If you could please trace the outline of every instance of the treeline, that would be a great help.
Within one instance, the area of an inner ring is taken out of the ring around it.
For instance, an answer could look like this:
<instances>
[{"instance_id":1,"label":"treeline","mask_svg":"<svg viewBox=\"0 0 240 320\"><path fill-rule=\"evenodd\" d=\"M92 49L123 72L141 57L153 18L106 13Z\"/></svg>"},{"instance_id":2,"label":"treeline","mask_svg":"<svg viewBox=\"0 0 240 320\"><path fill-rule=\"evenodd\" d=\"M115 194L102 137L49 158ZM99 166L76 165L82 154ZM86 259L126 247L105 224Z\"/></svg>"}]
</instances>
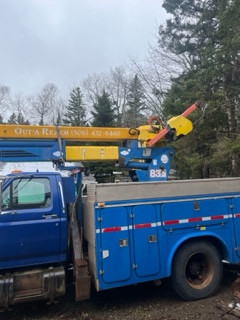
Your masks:
<instances>
[{"instance_id":1,"label":"treeline","mask_svg":"<svg viewBox=\"0 0 240 320\"><path fill-rule=\"evenodd\" d=\"M176 168L179 175L183 178L195 178L233 176L239 176L240 170L240 72L240 2L236 0L165 0L163 6L170 15L165 25L159 28L159 46L181 61L182 69L180 75L173 79L171 86L164 99L163 108L165 115L181 113L186 107L199 98L203 99L209 104L204 118L196 124L193 133L177 144L177 155ZM194 122L200 116L199 112L193 116Z\"/></svg>"},{"instance_id":2,"label":"treeline","mask_svg":"<svg viewBox=\"0 0 240 320\"><path fill-rule=\"evenodd\" d=\"M31 96L24 96L19 94L12 97L10 88L4 85L0 86L0 106L2 111L0 115L0 122L12 124L34 124L45 125L49 124L58 125L87 126L85 125L102 126L137 127L146 123L147 119L152 113L161 112L161 103L158 97L159 93L149 93L144 80L137 71L135 66L133 65L130 72L123 67L119 67L106 74L98 74L90 75L70 91L68 100L60 97L60 93L55 84L46 84L41 91Z\"/></svg>"},{"instance_id":3,"label":"treeline","mask_svg":"<svg viewBox=\"0 0 240 320\"><path fill-rule=\"evenodd\" d=\"M53 84L48 84L36 95L29 97L18 95L12 98L8 86L0 86L1 122L18 123L27 123L108 126L119 126L136 127L145 123L148 117L153 114L160 116L164 121L171 116L179 114L198 99L204 99L208 105L205 117L199 120L201 116L200 111L191 116L193 122L197 122L192 133L176 143L176 151L175 168L179 178L197 178L230 176L238 176L240 172L240 110L239 106L240 100L240 2L236 0L164 0L163 5L170 17L165 24L159 27L157 46L149 49L149 53L144 61L139 62L132 59L128 66L114 69L105 74L94 74L81 81L79 85L71 90L68 101L64 101L60 96L57 87Z\"/></svg>"}]
</instances>

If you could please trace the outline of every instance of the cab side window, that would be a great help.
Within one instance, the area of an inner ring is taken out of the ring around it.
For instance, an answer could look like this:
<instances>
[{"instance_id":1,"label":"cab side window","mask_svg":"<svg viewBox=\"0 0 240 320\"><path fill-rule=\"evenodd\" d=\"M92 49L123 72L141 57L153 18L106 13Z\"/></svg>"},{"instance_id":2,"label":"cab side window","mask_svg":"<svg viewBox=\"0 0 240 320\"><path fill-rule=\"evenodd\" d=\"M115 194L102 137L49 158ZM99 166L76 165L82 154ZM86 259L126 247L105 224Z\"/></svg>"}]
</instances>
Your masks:
<instances>
[{"instance_id":1,"label":"cab side window","mask_svg":"<svg viewBox=\"0 0 240 320\"><path fill-rule=\"evenodd\" d=\"M50 181L46 178L18 178L13 181L12 184L5 189L2 196L2 210L16 210L25 209L42 208L46 208L50 207L52 202L52 198L50 188Z\"/></svg>"}]
</instances>

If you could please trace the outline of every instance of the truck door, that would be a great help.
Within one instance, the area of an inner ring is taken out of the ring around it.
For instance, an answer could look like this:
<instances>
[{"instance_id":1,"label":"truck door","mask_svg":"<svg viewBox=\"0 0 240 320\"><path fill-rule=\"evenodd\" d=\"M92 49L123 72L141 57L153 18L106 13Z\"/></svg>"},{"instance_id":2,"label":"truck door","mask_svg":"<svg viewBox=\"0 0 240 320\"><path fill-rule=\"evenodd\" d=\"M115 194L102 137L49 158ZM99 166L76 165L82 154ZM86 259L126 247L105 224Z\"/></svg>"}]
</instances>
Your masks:
<instances>
[{"instance_id":1,"label":"truck door","mask_svg":"<svg viewBox=\"0 0 240 320\"><path fill-rule=\"evenodd\" d=\"M60 218L59 201L53 201L53 194L52 190L57 190L57 182L53 179L49 179L45 177L30 177L25 176L12 180L3 191L2 196L2 211L0 215L0 268L17 267L37 264L42 263L59 262L60 240Z\"/></svg>"}]
</instances>

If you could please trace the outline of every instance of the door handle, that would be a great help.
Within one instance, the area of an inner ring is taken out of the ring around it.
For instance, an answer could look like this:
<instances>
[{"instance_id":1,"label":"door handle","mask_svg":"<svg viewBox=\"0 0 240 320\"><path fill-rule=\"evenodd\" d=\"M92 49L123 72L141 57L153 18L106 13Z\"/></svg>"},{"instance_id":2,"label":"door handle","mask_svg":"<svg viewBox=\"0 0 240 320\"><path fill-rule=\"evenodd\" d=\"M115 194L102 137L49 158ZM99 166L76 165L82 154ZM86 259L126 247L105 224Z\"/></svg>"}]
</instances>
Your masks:
<instances>
[{"instance_id":1,"label":"door handle","mask_svg":"<svg viewBox=\"0 0 240 320\"><path fill-rule=\"evenodd\" d=\"M56 219L58 217L57 214L46 214L42 216L43 218L48 219Z\"/></svg>"}]
</instances>

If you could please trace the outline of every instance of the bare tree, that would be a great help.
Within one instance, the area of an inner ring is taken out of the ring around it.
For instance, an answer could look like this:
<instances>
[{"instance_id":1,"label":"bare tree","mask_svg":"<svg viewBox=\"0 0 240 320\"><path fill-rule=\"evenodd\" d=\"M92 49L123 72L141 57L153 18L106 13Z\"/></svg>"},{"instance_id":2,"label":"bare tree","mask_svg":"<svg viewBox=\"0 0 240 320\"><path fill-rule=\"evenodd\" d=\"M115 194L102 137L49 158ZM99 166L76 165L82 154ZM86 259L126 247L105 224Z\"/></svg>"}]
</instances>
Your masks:
<instances>
[{"instance_id":1,"label":"bare tree","mask_svg":"<svg viewBox=\"0 0 240 320\"><path fill-rule=\"evenodd\" d=\"M86 98L86 103L88 107L88 112L91 111L93 105L97 103L97 99L102 93L105 89L109 95L112 102L115 107L116 114L117 118L117 124L122 126L123 113L124 115L127 101L128 79L128 75L124 66L120 66L111 70L107 73L96 74L90 75L82 81L82 86L84 94Z\"/></svg>"},{"instance_id":2,"label":"bare tree","mask_svg":"<svg viewBox=\"0 0 240 320\"><path fill-rule=\"evenodd\" d=\"M9 87L4 85L0 85L0 110L1 118L3 118L3 113L5 113L9 107L10 106L9 102L10 96L10 89Z\"/></svg>"},{"instance_id":3,"label":"bare tree","mask_svg":"<svg viewBox=\"0 0 240 320\"><path fill-rule=\"evenodd\" d=\"M13 113L17 115L15 116L25 123L28 120L29 116L29 112L30 108L29 103L27 98L20 93L16 93L12 99L10 96L10 102Z\"/></svg>"},{"instance_id":4,"label":"bare tree","mask_svg":"<svg viewBox=\"0 0 240 320\"><path fill-rule=\"evenodd\" d=\"M93 75L90 75L82 81L81 86L83 88L84 96L86 97L88 105L92 105L97 102L97 97L101 94L104 89L105 85L104 78L104 74L98 74L94 73Z\"/></svg>"},{"instance_id":5,"label":"bare tree","mask_svg":"<svg viewBox=\"0 0 240 320\"><path fill-rule=\"evenodd\" d=\"M33 119L42 125L48 123L54 123L56 116L57 104L59 101L57 97L58 91L57 86L51 83L44 86L40 93L39 93L34 96L29 97L29 101L31 105L31 111Z\"/></svg>"},{"instance_id":6,"label":"bare tree","mask_svg":"<svg viewBox=\"0 0 240 320\"><path fill-rule=\"evenodd\" d=\"M114 106L115 106L115 109L117 117L117 125L120 125L119 126L123 125L123 115L124 115L126 111L127 101L128 87L129 81L128 76L126 73L126 69L122 66L121 66L114 69L111 69L109 75L105 79L105 86L108 92L109 93Z\"/></svg>"},{"instance_id":7,"label":"bare tree","mask_svg":"<svg viewBox=\"0 0 240 320\"><path fill-rule=\"evenodd\" d=\"M171 79L176 77L180 74L183 69L183 60L175 55L169 53L158 47L150 47L149 52L146 58L143 63L138 63L135 59L131 58L132 68L138 75L141 80L143 85L145 89L145 95L146 101L148 108L151 112L162 116L162 104L167 90L171 84Z\"/></svg>"},{"instance_id":8,"label":"bare tree","mask_svg":"<svg viewBox=\"0 0 240 320\"><path fill-rule=\"evenodd\" d=\"M55 125L62 125L63 123L62 118L63 120L63 115L65 114L66 110L66 101L64 99L60 98L59 97L56 101L54 111L55 112L51 115L53 116L52 119L51 123Z\"/></svg>"}]
</instances>

